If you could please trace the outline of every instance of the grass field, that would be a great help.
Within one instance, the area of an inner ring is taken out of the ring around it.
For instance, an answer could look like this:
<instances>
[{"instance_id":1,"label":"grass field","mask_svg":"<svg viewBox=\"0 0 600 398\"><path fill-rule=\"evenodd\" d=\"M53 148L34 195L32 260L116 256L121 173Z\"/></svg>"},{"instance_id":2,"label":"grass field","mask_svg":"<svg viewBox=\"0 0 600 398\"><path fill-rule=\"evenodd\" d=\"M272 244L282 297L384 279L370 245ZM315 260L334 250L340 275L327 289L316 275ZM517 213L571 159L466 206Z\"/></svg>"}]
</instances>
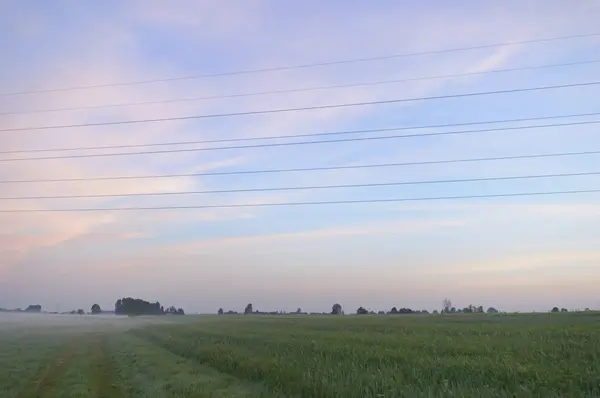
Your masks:
<instances>
[{"instance_id":1,"label":"grass field","mask_svg":"<svg viewBox=\"0 0 600 398\"><path fill-rule=\"evenodd\" d=\"M286 317L250 316L201 316L142 318L52 317L16 314L12 322L0 322L0 397L328 397L596 397L600 396L600 313L571 313L566 314L514 315L390 316L290 316Z\"/></svg>"}]
</instances>

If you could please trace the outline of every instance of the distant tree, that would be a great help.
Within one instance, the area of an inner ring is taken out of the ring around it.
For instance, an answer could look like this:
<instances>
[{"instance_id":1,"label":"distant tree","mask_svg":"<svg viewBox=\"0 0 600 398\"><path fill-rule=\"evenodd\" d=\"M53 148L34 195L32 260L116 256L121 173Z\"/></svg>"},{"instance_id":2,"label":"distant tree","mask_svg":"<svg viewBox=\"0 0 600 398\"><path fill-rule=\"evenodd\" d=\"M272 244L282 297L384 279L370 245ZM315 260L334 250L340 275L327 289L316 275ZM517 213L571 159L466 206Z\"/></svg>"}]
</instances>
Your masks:
<instances>
[{"instance_id":1,"label":"distant tree","mask_svg":"<svg viewBox=\"0 0 600 398\"><path fill-rule=\"evenodd\" d=\"M493 307L489 307L487 310L487 313L490 314L494 314L498 313L498 310Z\"/></svg>"},{"instance_id":2,"label":"distant tree","mask_svg":"<svg viewBox=\"0 0 600 398\"><path fill-rule=\"evenodd\" d=\"M420 312L423 314L429 314L429 311L425 309Z\"/></svg>"},{"instance_id":3,"label":"distant tree","mask_svg":"<svg viewBox=\"0 0 600 398\"><path fill-rule=\"evenodd\" d=\"M100 314L102 311L99 305L98 304L94 304L91 308L91 313L94 314Z\"/></svg>"},{"instance_id":4,"label":"distant tree","mask_svg":"<svg viewBox=\"0 0 600 398\"><path fill-rule=\"evenodd\" d=\"M554 313L559 312L559 308L557 307L552 307L554 308L550 311Z\"/></svg>"},{"instance_id":5,"label":"distant tree","mask_svg":"<svg viewBox=\"0 0 600 398\"><path fill-rule=\"evenodd\" d=\"M402 309L398 310L399 314L409 314L413 313L413 310L409 308L400 308Z\"/></svg>"},{"instance_id":6,"label":"distant tree","mask_svg":"<svg viewBox=\"0 0 600 398\"><path fill-rule=\"evenodd\" d=\"M368 312L365 308L361 307L360 306L357 310L357 314L361 315L368 314Z\"/></svg>"},{"instance_id":7,"label":"distant tree","mask_svg":"<svg viewBox=\"0 0 600 398\"><path fill-rule=\"evenodd\" d=\"M587 312L591 311L590 308L585 308L585 310L583 311Z\"/></svg>"},{"instance_id":8,"label":"distant tree","mask_svg":"<svg viewBox=\"0 0 600 398\"><path fill-rule=\"evenodd\" d=\"M253 311L253 307L251 303L249 303L246 307L244 311L244 314L251 314Z\"/></svg>"},{"instance_id":9,"label":"distant tree","mask_svg":"<svg viewBox=\"0 0 600 398\"><path fill-rule=\"evenodd\" d=\"M297 314L301 314L302 313L302 309L301 308L297 308L296 313Z\"/></svg>"},{"instance_id":10,"label":"distant tree","mask_svg":"<svg viewBox=\"0 0 600 398\"><path fill-rule=\"evenodd\" d=\"M483 306L478 306L476 310L477 313L483 313L484 311L484 310Z\"/></svg>"},{"instance_id":11,"label":"distant tree","mask_svg":"<svg viewBox=\"0 0 600 398\"><path fill-rule=\"evenodd\" d=\"M342 315L343 311L342 310L342 306L339 304L337 303L332 306L332 310L331 314L336 315Z\"/></svg>"},{"instance_id":12,"label":"distant tree","mask_svg":"<svg viewBox=\"0 0 600 398\"><path fill-rule=\"evenodd\" d=\"M438 310L433 310L433 314L435 315L439 315L439 314Z\"/></svg>"},{"instance_id":13,"label":"distant tree","mask_svg":"<svg viewBox=\"0 0 600 398\"><path fill-rule=\"evenodd\" d=\"M379 312L378 310L378 315L385 315L385 311L381 310Z\"/></svg>"},{"instance_id":14,"label":"distant tree","mask_svg":"<svg viewBox=\"0 0 600 398\"><path fill-rule=\"evenodd\" d=\"M183 309L181 308L176 308L175 306L171 306L167 308L164 313L170 315L183 315L185 314Z\"/></svg>"},{"instance_id":15,"label":"distant tree","mask_svg":"<svg viewBox=\"0 0 600 398\"><path fill-rule=\"evenodd\" d=\"M115 304L115 315L161 315L165 313L164 308L157 302L152 303L141 299L128 297L117 300Z\"/></svg>"},{"instance_id":16,"label":"distant tree","mask_svg":"<svg viewBox=\"0 0 600 398\"><path fill-rule=\"evenodd\" d=\"M463 313L471 313L472 311L471 307L472 306L463 308Z\"/></svg>"},{"instance_id":17,"label":"distant tree","mask_svg":"<svg viewBox=\"0 0 600 398\"><path fill-rule=\"evenodd\" d=\"M443 301L443 307L442 311L445 313L450 313L452 306L452 302L449 298L445 298Z\"/></svg>"},{"instance_id":18,"label":"distant tree","mask_svg":"<svg viewBox=\"0 0 600 398\"><path fill-rule=\"evenodd\" d=\"M29 305L26 309L25 311L28 312L41 312L42 310L42 306L38 304L36 305Z\"/></svg>"},{"instance_id":19,"label":"distant tree","mask_svg":"<svg viewBox=\"0 0 600 398\"><path fill-rule=\"evenodd\" d=\"M564 308L560 308L562 309L559 311L564 312L568 312L568 309Z\"/></svg>"},{"instance_id":20,"label":"distant tree","mask_svg":"<svg viewBox=\"0 0 600 398\"><path fill-rule=\"evenodd\" d=\"M218 315L223 315L224 311L223 312L223 308L219 308L218 313Z\"/></svg>"},{"instance_id":21,"label":"distant tree","mask_svg":"<svg viewBox=\"0 0 600 398\"><path fill-rule=\"evenodd\" d=\"M82 309L78 309L77 312L78 315L84 315L85 313L86 312Z\"/></svg>"},{"instance_id":22,"label":"distant tree","mask_svg":"<svg viewBox=\"0 0 600 398\"><path fill-rule=\"evenodd\" d=\"M397 314L398 312L397 308L396 307L392 307L391 311L389 312L392 314Z\"/></svg>"},{"instance_id":23,"label":"distant tree","mask_svg":"<svg viewBox=\"0 0 600 398\"><path fill-rule=\"evenodd\" d=\"M456 312L458 313L462 313L464 311L462 310L464 309L458 308Z\"/></svg>"},{"instance_id":24,"label":"distant tree","mask_svg":"<svg viewBox=\"0 0 600 398\"><path fill-rule=\"evenodd\" d=\"M456 308L454 307L453 306L450 310L451 313L455 313L456 312Z\"/></svg>"}]
</instances>

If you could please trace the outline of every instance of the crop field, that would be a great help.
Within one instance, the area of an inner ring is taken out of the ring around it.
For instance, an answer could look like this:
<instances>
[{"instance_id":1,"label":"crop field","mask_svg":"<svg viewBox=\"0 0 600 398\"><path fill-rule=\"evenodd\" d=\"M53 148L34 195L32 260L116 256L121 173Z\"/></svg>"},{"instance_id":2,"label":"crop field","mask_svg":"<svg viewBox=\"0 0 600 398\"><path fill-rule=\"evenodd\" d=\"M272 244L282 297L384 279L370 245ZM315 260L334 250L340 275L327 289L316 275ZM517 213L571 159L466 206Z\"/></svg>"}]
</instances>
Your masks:
<instances>
[{"instance_id":1,"label":"crop field","mask_svg":"<svg viewBox=\"0 0 600 398\"><path fill-rule=\"evenodd\" d=\"M10 322L0 317L0 397L11 397L351 397L600 397L600 313L567 313L569 314L412 316L197 316L142 318L77 316L14 315Z\"/></svg>"}]
</instances>

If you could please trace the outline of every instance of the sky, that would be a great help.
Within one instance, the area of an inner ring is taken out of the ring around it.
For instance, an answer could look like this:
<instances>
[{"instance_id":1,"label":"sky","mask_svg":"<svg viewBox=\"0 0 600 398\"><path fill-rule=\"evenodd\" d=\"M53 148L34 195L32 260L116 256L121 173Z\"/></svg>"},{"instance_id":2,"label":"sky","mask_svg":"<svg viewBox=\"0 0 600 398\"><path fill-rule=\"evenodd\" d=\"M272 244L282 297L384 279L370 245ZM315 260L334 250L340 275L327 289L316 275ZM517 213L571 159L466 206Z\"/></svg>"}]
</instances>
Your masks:
<instances>
[{"instance_id":1,"label":"sky","mask_svg":"<svg viewBox=\"0 0 600 398\"><path fill-rule=\"evenodd\" d=\"M0 197L150 193L405 182L598 172L600 155L588 155L320 171L89 181L96 177L327 167L482 158L600 150L598 127L599 115L521 122L497 122L503 120L599 113L599 85L309 110L138 123L44 129L39 127L102 123L418 98L600 81L600 62L503 72L499 70L600 60L600 35L553 41L455 51L442 50L599 32L600 4L596 1L384 1L372 2L184 1L24 2L14 0L0 3L0 94L67 88L71 89L0 96ZM20 210L222 205L392 199L600 189L600 175L329 189L124 197L0 200L0 307L15 308L39 303L49 312L91 307L95 302L110 310L119 297L132 296L209 314L221 308L242 311L248 302L259 310L326 311L339 302L348 314L360 306L376 310L397 307L438 310L447 296L458 307L481 305L508 311L546 311L555 306L573 309L600 308L600 193L372 203L122 211L14 212ZM394 128L403 130L337 136L76 151L5 153L15 151L237 139ZM495 131L330 143L210 150L216 147L475 130ZM31 160L21 158L184 149L201 150L153 154ZM279 67L427 52L423 54L368 61L299 68ZM275 68L269 71L120 85L111 84ZM6 184L6 180L75 179L79 181ZM488 121L486 125L412 128ZM579 124L522 129L512 127L567 123ZM145 105L106 106L150 101L172 101ZM350 84L354 87L310 89ZM392 80L396 83L356 84Z\"/></svg>"}]
</instances>

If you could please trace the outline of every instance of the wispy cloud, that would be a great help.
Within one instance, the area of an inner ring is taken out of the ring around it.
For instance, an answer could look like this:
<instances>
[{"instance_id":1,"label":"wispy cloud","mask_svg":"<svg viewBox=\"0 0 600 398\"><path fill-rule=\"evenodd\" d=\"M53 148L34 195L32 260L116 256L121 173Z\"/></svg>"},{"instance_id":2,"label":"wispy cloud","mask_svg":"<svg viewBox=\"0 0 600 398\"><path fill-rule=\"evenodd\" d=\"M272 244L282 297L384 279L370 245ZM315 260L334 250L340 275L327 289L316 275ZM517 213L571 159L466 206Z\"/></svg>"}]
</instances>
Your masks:
<instances>
[{"instance_id":1,"label":"wispy cloud","mask_svg":"<svg viewBox=\"0 0 600 398\"><path fill-rule=\"evenodd\" d=\"M13 41L0 44L0 52L7 61L0 66L0 92L32 88L69 87L221 72L462 47L594 31L598 19L596 2L536 2L540 7L526 6L516 0L497 5L468 1L454 6L426 3L408 6L384 2L373 6L306 3L286 8L273 1L219 5L189 1L167 6L160 2L131 2L118 8L99 4L80 4L61 10L10 3L0 13L0 24ZM387 237L399 234L411 243L409 263L425 264L460 251L475 260L467 241L474 228L481 228L480 235L491 234L490 214L519 221L534 229L535 223L589 218L599 215L592 198L575 201L548 200L506 202L391 205L204 209L192 211L0 214L0 266L16 288L0 292L0 299L9 301L30 282L16 271L30 269L41 252L47 272L76 274L80 245L99 256L85 266L99 274L116 264L138 265L166 263L176 252L189 257L211 254L214 279L220 280L219 269L236 268L229 255L261 252L266 264L290 261L282 247L294 247L321 264L312 270L326 272L348 262L345 250L324 256L309 247L317 242L356 242L357 246L377 244L381 254L373 272L392 275L385 264L392 264L399 255ZM2 150L58 148L237 138L507 118L581 111L598 107L596 92L590 88L566 92L414 102L396 105L371 106L188 121L26 131L0 136ZM549 131L347 143L79 159L2 162L0 179L71 178L281 168L489 156L504 153L590 148L600 143L594 128ZM592 38L569 42L490 48L315 68L103 88L0 98L4 111L71 107L241 93L470 72L591 58L597 53L598 40ZM0 129L195 115L405 98L598 78L594 66L530 73L510 73L285 94L22 115L0 116ZM2 184L2 196L147 193L395 181L594 168L594 159L569 162L561 160L436 166L307 173L279 173L162 179L110 180L70 183ZM180 196L52 200L2 201L2 209L43 209L85 207L250 204L485 193L499 190L553 189L557 186L590 186L598 181L591 178L566 181L457 185ZM201 266L190 260L190 268L167 285L182 283ZM594 231L588 226L563 238L575 240ZM147 294L175 294L171 287L149 289ZM268 274L280 282L296 271ZM122 286L136 285L134 276L126 276ZM370 280L368 290L377 291L376 279ZM50 292L61 297L61 286ZM349 287L359 279L348 276ZM355 263L364 259L357 251ZM209 144L185 147L210 148ZM101 250L111 244L115 251ZM445 247L450 240L458 247ZM577 252L592 251L578 246Z\"/></svg>"},{"instance_id":2,"label":"wispy cloud","mask_svg":"<svg viewBox=\"0 0 600 398\"><path fill-rule=\"evenodd\" d=\"M244 236L224 238L214 238L202 239L192 242L176 244L175 246L168 248L174 252L183 254L193 252L220 249L229 250L233 247L249 250L253 248L275 247L280 244L288 243L297 244L308 241L315 240L323 241L333 238L342 238L348 236L383 235L398 234L411 234L422 232L430 229L455 228L465 225L464 220L440 219L438 220L421 220L398 222L387 222L371 223L331 228L325 228L288 233Z\"/></svg>"},{"instance_id":3,"label":"wispy cloud","mask_svg":"<svg viewBox=\"0 0 600 398\"><path fill-rule=\"evenodd\" d=\"M574 251L569 252L545 251L544 252L530 253L518 256L508 257L497 259L487 259L484 261L458 265L450 268L447 273L452 275L467 274L471 275L513 273L520 271L534 271L543 273L546 270L558 267L568 272L570 265L576 264L577 270L582 266L595 267L600 259L600 252L589 251L584 252ZM438 269L434 274L439 275L442 274Z\"/></svg>"}]
</instances>

